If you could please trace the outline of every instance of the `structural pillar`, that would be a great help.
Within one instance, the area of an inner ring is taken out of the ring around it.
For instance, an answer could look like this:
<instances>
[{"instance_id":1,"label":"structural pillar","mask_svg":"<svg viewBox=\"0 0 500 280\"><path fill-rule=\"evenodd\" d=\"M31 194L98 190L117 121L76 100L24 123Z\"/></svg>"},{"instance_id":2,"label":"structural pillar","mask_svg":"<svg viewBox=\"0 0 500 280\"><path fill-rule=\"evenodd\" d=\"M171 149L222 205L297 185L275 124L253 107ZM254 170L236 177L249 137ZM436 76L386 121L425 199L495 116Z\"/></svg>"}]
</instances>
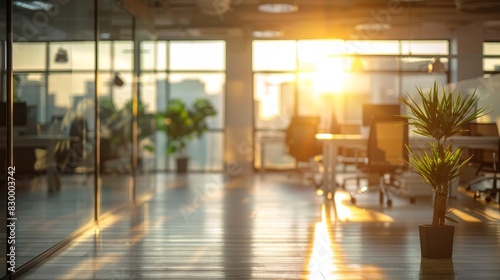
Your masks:
<instances>
[{"instance_id":1,"label":"structural pillar","mask_svg":"<svg viewBox=\"0 0 500 280\"><path fill-rule=\"evenodd\" d=\"M455 33L451 41L451 53L452 57L450 66L450 78L452 83L479 77L483 77L483 67L482 63L484 35L484 22L477 22L459 29Z\"/></svg>"},{"instance_id":2,"label":"structural pillar","mask_svg":"<svg viewBox=\"0 0 500 280\"><path fill-rule=\"evenodd\" d=\"M252 56L252 43L250 39L244 38L231 38L226 41L226 111L225 120L226 124L225 139L225 173L231 177L246 175L253 173L254 142L253 139L253 101Z\"/></svg>"}]
</instances>

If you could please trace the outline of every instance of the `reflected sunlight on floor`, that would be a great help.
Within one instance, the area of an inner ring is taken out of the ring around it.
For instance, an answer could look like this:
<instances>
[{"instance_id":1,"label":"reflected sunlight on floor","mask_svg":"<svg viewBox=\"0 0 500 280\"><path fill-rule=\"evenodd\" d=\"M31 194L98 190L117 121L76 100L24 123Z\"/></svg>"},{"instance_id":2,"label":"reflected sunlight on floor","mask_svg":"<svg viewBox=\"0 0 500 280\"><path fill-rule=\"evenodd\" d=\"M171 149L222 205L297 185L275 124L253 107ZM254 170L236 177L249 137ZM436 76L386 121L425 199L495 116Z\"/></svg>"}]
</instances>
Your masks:
<instances>
[{"instance_id":1,"label":"reflected sunlight on floor","mask_svg":"<svg viewBox=\"0 0 500 280\"><path fill-rule=\"evenodd\" d=\"M324 203L321 209L322 217L322 221L316 223L314 229L314 235L308 264L306 270L308 272L307 279L311 280L338 279L345 279L348 274L350 279L362 279L366 277L362 275L356 276L355 272L360 269L364 271L370 271L370 275L377 279L381 279L384 273L378 268L371 265L354 266L348 263L346 258L339 245L333 242L331 236L331 230L335 225L335 219L332 220L327 208ZM337 211L339 218L349 216L351 212L346 206L339 203L340 208L343 214ZM342 198L337 201L342 203ZM341 196L336 194L336 198ZM344 193L344 195L349 195Z\"/></svg>"},{"instance_id":2,"label":"reflected sunlight on floor","mask_svg":"<svg viewBox=\"0 0 500 280\"><path fill-rule=\"evenodd\" d=\"M390 216L377 210L364 208L356 206L351 204L350 199L350 194L344 191L336 191L335 196L335 207L337 215L338 220L342 222L348 222L346 221L357 222L394 222L394 219Z\"/></svg>"}]
</instances>

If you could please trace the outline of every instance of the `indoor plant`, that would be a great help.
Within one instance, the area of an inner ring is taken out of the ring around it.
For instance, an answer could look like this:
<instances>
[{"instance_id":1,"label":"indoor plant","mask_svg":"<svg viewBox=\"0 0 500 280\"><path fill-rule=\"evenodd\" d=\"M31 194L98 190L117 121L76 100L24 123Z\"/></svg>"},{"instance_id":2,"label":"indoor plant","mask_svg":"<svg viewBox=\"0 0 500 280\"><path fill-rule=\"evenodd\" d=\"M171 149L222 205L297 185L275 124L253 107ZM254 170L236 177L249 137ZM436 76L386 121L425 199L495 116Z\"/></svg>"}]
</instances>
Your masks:
<instances>
[{"instance_id":1,"label":"indoor plant","mask_svg":"<svg viewBox=\"0 0 500 280\"><path fill-rule=\"evenodd\" d=\"M169 100L166 110L157 114L157 129L165 131L168 138L166 150L167 154L176 154L177 172L185 172L187 169L187 162L188 158L186 152L187 143L195 136L200 138L206 131L208 126L206 121L208 117L215 116L217 111L208 99L202 98L197 98L189 108L182 99L173 99Z\"/></svg>"},{"instance_id":2,"label":"indoor plant","mask_svg":"<svg viewBox=\"0 0 500 280\"><path fill-rule=\"evenodd\" d=\"M127 100L121 109L117 109L112 99L108 97L102 97L99 103L100 108L101 130L101 167L104 171L105 162L109 160L118 159L129 156L131 156L126 154L131 153L130 146L132 142L132 124L133 115L132 110L133 104L131 99ZM153 138L155 119L154 113L148 111L147 105L141 99L137 99L137 142L139 146L138 155L138 163L140 167L143 159L142 151L151 151L153 148L150 143ZM128 166L120 164L118 167L119 170L127 170ZM128 163L127 161L118 161Z\"/></svg>"},{"instance_id":3,"label":"indoor plant","mask_svg":"<svg viewBox=\"0 0 500 280\"><path fill-rule=\"evenodd\" d=\"M462 158L462 148L452 148L449 138L464 131L468 123L475 120L485 114L485 108L477 108L478 98L475 93L465 96L443 88L439 91L437 83L435 81L432 87L427 93L417 88L421 103L411 97L407 99L401 98L402 102L406 105L409 112L409 116L404 116L408 121L409 125L413 126L413 131L418 134L429 138L429 151L415 153L408 147L410 155L409 163L415 172L434 189L432 223L428 225L419 225L422 257L444 257L450 258L452 253L454 228L453 226L445 224L445 220L455 221L446 215L451 211L448 206L449 190L449 185L452 180L459 176L459 171L471 158ZM431 242L439 231L444 231L448 236L438 238L435 243ZM440 248L439 245L447 245L449 249ZM425 244L428 240L432 244Z\"/></svg>"}]
</instances>

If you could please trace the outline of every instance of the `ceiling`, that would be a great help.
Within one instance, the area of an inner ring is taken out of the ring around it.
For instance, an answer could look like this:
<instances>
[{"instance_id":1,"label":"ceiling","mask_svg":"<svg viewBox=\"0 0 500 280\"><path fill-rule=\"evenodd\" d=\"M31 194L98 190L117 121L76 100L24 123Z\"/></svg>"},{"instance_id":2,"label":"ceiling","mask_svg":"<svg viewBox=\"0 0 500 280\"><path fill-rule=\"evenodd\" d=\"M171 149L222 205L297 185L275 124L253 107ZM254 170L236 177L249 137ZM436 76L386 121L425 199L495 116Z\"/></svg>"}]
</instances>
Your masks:
<instances>
[{"instance_id":1,"label":"ceiling","mask_svg":"<svg viewBox=\"0 0 500 280\"><path fill-rule=\"evenodd\" d=\"M456 30L474 23L484 25L485 40L500 40L500 0L281 0L294 2L299 6L296 12L281 14L264 13L258 10L258 6L263 0L98 0L101 39L132 39L132 15L156 39L204 39L255 38L254 31L274 31L282 38L398 39L451 39ZM94 10L93 1L85 0L14 0L13 2L24 3L43 2L57 4L47 11L35 11L14 5L14 33L16 40L41 41L84 40L94 40L93 20ZM4 25L6 20L1 20L0 25ZM1 5L0 10L4 9L6 5Z\"/></svg>"},{"instance_id":2,"label":"ceiling","mask_svg":"<svg viewBox=\"0 0 500 280\"><path fill-rule=\"evenodd\" d=\"M289 0L298 5L298 11L284 14L261 13L257 8L261 0L120 0L125 9L132 14L161 39L179 38L253 36L253 31L266 30L278 31L279 36L293 38L314 38L377 39L404 38L413 39L422 38L427 39L451 37L456 29L478 22L485 25L486 36L500 39L500 1L496 0ZM223 11L224 4L229 4L227 11ZM214 10L214 4L219 4L219 8Z\"/></svg>"}]
</instances>

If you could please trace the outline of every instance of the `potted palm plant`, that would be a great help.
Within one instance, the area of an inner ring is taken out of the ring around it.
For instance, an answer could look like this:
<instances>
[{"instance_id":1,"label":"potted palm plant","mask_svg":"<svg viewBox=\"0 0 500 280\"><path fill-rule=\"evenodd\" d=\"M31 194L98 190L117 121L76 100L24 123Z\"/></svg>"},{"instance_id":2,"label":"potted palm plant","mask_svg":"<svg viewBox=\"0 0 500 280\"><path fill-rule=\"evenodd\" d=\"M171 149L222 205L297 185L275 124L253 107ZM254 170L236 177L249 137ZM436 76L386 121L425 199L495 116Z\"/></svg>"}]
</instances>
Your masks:
<instances>
[{"instance_id":1,"label":"potted palm plant","mask_svg":"<svg viewBox=\"0 0 500 280\"><path fill-rule=\"evenodd\" d=\"M216 115L217 111L208 99L200 98L194 101L190 108L180 99L171 99L168 104L166 110L157 114L157 129L165 131L168 138L166 150L167 154L176 156L177 172L182 173L187 172L188 157L186 151L187 143L195 137L200 137L208 130L207 118Z\"/></svg>"},{"instance_id":2,"label":"potted palm plant","mask_svg":"<svg viewBox=\"0 0 500 280\"><path fill-rule=\"evenodd\" d=\"M485 114L485 108L478 108L478 97L475 93L465 96L443 88L441 93L435 81L432 87L427 93L417 88L420 103L411 97L401 100L407 107L410 115L404 116L415 133L429 138L429 149L424 152L415 152L408 148L410 155L409 164L422 180L433 188L433 205L432 224L419 224L419 229L422 257L431 258L451 258L453 246L454 226L445 224L445 220L457 222L447 215L451 210L448 204L450 182L459 176L459 170L471 159L462 157L462 148L453 148L449 140L451 136L458 134L464 131L467 124Z\"/></svg>"}]
</instances>

